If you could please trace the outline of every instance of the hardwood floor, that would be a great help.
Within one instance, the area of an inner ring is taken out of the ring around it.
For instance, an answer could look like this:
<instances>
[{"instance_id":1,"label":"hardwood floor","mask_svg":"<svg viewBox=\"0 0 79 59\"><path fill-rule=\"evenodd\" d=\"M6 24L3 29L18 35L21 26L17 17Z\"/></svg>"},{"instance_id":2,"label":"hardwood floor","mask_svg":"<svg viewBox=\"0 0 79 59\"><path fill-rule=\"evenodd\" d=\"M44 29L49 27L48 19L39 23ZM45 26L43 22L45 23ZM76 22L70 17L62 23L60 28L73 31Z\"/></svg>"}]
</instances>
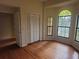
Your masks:
<instances>
[{"instance_id":1,"label":"hardwood floor","mask_svg":"<svg viewBox=\"0 0 79 59\"><path fill-rule=\"evenodd\" d=\"M75 49L71 47L58 42L53 41L55 42L51 41L53 42L49 41L40 41L42 42L38 42L27 46L23 48L20 48L16 45L17 44L13 45L6 47L0 49L0 59L75 59L79 59L79 58L78 58L79 54L76 50L75 52Z\"/></svg>"}]
</instances>

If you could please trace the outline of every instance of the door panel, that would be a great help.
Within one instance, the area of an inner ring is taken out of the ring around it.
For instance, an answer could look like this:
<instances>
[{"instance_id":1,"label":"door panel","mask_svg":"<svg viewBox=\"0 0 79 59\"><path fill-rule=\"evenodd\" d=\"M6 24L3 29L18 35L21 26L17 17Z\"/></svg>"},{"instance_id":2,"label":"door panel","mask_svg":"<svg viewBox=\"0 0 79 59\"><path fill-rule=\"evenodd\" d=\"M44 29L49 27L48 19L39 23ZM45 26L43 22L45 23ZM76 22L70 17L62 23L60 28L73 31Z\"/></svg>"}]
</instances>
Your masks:
<instances>
[{"instance_id":1,"label":"door panel","mask_svg":"<svg viewBox=\"0 0 79 59\"><path fill-rule=\"evenodd\" d=\"M33 14L29 16L31 17L30 18L31 30L31 42L34 42L39 40L39 35L40 37L39 33L40 35L39 31L40 27L39 29L40 26L39 25L40 23L39 22L40 18L39 20L39 15L37 14Z\"/></svg>"}]
</instances>

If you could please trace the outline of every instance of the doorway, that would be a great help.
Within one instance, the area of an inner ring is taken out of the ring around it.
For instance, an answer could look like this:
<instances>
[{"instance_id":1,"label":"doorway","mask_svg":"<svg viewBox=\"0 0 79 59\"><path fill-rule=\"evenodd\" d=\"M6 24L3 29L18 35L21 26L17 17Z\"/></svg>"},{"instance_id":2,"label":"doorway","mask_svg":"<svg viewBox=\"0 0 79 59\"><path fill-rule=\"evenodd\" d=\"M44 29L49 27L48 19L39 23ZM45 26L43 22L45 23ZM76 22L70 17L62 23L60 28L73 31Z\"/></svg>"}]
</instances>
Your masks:
<instances>
[{"instance_id":1,"label":"doorway","mask_svg":"<svg viewBox=\"0 0 79 59\"><path fill-rule=\"evenodd\" d=\"M5 13L0 13L0 47L12 44L16 43L16 38L14 26L14 19L13 14Z\"/></svg>"},{"instance_id":2,"label":"doorway","mask_svg":"<svg viewBox=\"0 0 79 59\"><path fill-rule=\"evenodd\" d=\"M35 42L40 40L40 18L39 14L35 13L34 13L30 15L30 23L31 35L31 43Z\"/></svg>"},{"instance_id":3,"label":"doorway","mask_svg":"<svg viewBox=\"0 0 79 59\"><path fill-rule=\"evenodd\" d=\"M20 20L20 8L15 7L3 6L1 4L0 9L0 48L3 47L8 46L14 44L18 44L16 45L21 46L21 33Z\"/></svg>"}]
</instances>

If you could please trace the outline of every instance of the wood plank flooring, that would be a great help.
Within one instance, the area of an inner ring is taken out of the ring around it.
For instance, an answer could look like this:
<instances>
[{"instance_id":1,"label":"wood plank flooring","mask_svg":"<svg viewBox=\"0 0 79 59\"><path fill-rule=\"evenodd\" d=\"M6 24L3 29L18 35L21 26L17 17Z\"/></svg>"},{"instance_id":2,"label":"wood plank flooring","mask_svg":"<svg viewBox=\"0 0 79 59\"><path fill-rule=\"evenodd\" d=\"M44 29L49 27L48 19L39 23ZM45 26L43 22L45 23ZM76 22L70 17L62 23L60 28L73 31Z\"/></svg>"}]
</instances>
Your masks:
<instances>
[{"instance_id":1,"label":"wood plank flooring","mask_svg":"<svg viewBox=\"0 0 79 59\"><path fill-rule=\"evenodd\" d=\"M79 54L76 50L75 52L75 49L71 47L58 42L52 41L43 41L35 43L34 43L23 48L19 48L16 44L14 45L13 45L6 47L0 49L0 59L79 59Z\"/></svg>"}]
</instances>

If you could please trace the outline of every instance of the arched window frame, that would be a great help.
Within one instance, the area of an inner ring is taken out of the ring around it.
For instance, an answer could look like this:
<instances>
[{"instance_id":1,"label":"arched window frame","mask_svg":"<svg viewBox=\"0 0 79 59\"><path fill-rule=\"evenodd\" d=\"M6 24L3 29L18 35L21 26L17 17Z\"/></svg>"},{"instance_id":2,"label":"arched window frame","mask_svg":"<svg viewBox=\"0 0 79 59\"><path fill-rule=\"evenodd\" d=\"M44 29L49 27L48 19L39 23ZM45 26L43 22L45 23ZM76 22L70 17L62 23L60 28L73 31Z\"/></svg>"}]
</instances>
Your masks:
<instances>
[{"instance_id":1,"label":"arched window frame","mask_svg":"<svg viewBox=\"0 0 79 59\"><path fill-rule=\"evenodd\" d=\"M59 22L58 22L58 35L59 37L65 37L65 38L69 38L69 32L70 32L71 16L72 16L71 11L68 10L63 10L59 13L59 15L58 15L58 20ZM70 19L69 20L65 18L67 18L69 17ZM59 20L63 19L62 21ZM68 22L68 21L70 21ZM67 22L67 24L66 23ZM65 19L66 19L66 20Z\"/></svg>"}]
</instances>

